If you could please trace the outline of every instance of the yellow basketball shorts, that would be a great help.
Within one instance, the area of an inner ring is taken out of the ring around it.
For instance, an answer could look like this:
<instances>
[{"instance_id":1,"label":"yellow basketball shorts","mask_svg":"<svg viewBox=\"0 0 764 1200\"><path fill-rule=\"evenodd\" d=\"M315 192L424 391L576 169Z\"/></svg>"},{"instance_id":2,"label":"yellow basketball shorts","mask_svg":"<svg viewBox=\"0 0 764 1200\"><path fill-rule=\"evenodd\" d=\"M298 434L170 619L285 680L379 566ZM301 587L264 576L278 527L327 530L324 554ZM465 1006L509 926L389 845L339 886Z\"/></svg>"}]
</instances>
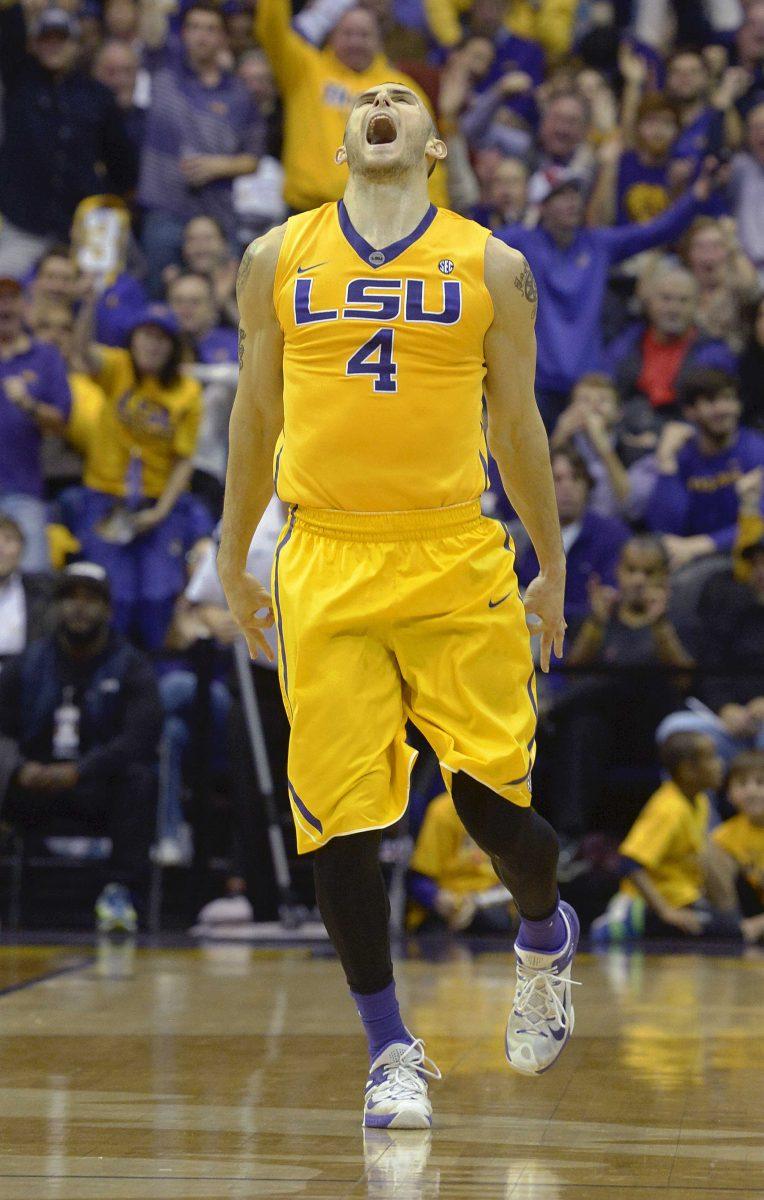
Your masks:
<instances>
[{"instance_id":1,"label":"yellow basketball shorts","mask_svg":"<svg viewBox=\"0 0 764 1200\"><path fill-rule=\"evenodd\" d=\"M514 570L514 546L502 525L481 515L478 502L448 508L407 513L369 514L293 507L277 544L272 575L272 598L278 636L280 684L291 729L288 768L290 800L301 854L315 849L333 837L388 827L401 818L407 805L410 773L417 753L405 742L405 722L410 718L437 753L447 788L454 773L464 771L514 804L529 806L537 711L529 636Z\"/></svg>"}]
</instances>

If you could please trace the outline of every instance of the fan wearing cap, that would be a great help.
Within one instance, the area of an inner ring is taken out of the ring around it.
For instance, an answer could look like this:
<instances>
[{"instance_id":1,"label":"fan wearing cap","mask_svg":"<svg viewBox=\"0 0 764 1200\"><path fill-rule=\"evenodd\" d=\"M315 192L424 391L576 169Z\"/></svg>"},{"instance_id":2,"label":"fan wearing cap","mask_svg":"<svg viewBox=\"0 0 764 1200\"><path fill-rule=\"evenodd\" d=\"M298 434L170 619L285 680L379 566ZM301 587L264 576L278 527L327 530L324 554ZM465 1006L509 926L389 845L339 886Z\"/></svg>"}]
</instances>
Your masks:
<instances>
[{"instance_id":1,"label":"fan wearing cap","mask_svg":"<svg viewBox=\"0 0 764 1200\"><path fill-rule=\"evenodd\" d=\"M58 578L54 633L28 646L19 657L6 665L0 677L0 811L5 822L22 829L38 829L44 834L67 831L71 821L90 831L108 834L112 841L112 857L105 865L107 889L99 906L99 917L108 916L109 896L134 928L135 917L127 887L140 913L146 896L156 800L155 758L163 718L151 661L110 628L111 604L109 583L105 571L96 564L80 562L68 567Z\"/></svg>"},{"instance_id":2,"label":"fan wearing cap","mask_svg":"<svg viewBox=\"0 0 764 1200\"><path fill-rule=\"evenodd\" d=\"M23 327L23 300L21 286L15 279L0 277L0 428L0 509L16 519L23 529L25 541L24 568L28 570L45 570L49 564L45 532L45 512L41 458L42 435L46 432L63 433L71 408L71 396L65 364L58 350L28 336Z\"/></svg>"},{"instance_id":3,"label":"fan wearing cap","mask_svg":"<svg viewBox=\"0 0 764 1200\"><path fill-rule=\"evenodd\" d=\"M93 310L92 299L84 307L78 330L80 357L95 381L103 388L106 398L86 462L84 482L93 491L125 499L134 511L132 518L135 533L148 533L166 518L189 485L201 416L201 389L199 383L181 373L181 340L177 319L168 307L158 304L150 305L135 318L127 350L101 346L89 340Z\"/></svg>"},{"instance_id":4,"label":"fan wearing cap","mask_svg":"<svg viewBox=\"0 0 764 1200\"><path fill-rule=\"evenodd\" d=\"M496 236L525 255L537 282L539 301L537 332L538 352L536 380L539 404L548 428L553 427L576 381L585 373L601 369L603 356L602 333L602 311L610 267L646 249L675 241L692 221L719 181L718 163L709 158L692 188L662 215L643 225L589 228L585 227L585 181L574 176L551 177L535 197L540 203L539 224L534 230L516 224L498 231Z\"/></svg>"},{"instance_id":5,"label":"fan wearing cap","mask_svg":"<svg viewBox=\"0 0 764 1200\"><path fill-rule=\"evenodd\" d=\"M126 133L123 117L110 90L89 77L80 67L81 34L76 19L62 7L44 7L29 29L21 3L0 5L0 78L3 90L4 139L0 151L0 274L24 275L53 240L66 240L76 206L87 196L108 191L124 195L134 187L137 172L136 153Z\"/></svg>"}]
</instances>

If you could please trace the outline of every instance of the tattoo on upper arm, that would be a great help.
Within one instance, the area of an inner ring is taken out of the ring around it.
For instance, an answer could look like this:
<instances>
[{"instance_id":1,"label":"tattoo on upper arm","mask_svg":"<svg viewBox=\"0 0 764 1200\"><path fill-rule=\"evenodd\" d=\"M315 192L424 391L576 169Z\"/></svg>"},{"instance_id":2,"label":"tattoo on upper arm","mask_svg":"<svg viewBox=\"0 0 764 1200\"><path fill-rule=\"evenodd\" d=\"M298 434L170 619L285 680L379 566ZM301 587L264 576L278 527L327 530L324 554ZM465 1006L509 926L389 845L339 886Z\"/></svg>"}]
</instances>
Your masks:
<instances>
[{"instance_id":1,"label":"tattoo on upper arm","mask_svg":"<svg viewBox=\"0 0 764 1200\"><path fill-rule=\"evenodd\" d=\"M527 301L532 304L535 316L538 298L538 293L535 279L527 261L523 258L523 264L521 272L514 280L515 287L522 293Z\"/></svg>"},{"instance_id":2,"label":"tattoo on upper arm","mask_svg":"<svg viewBox=\"0 0 764 1200\"><path fill-rule=\"evenodd\" d=\"M244 350L244 345L246 338L246 333L240 324L238 332L238 360L239 370L243 370Z\"/></svg>"},{"instance_id":3,"label":"tattoo on upper arm","mask_svg":"<svg viewBox=\"0 0 764 1200\"><path fill-rule=\"evenodd\" d=\"M238 271L236 285L237 295L239 295L246 284L251 271L254 254L251 245L245 251Z\"/></svg>"}]
</instances>

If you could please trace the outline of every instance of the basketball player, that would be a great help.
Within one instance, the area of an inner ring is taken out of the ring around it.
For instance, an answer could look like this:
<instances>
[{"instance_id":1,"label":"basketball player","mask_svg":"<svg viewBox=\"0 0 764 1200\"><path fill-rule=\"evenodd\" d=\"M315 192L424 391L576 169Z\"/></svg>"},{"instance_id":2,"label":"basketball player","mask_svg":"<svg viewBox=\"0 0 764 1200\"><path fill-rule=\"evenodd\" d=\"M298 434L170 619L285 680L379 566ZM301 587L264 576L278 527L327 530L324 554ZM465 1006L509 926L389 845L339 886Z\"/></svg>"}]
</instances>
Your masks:
<instances>
[{"instance_id":1,"label":"basketball player","mask_svg":"<svg viewBox=\"0 0 764 1200\"><path fill-rule=\"evenodd\" d=\"M364 1105L364 1125L424 1129L432 1123L426 1078L440 1075L402 1021L396 998L388 934L389 907L379 863L380 833L404 814L414 753L404 740L407 717L418 726L437 754L460 817L471 836L490 856L523 916L516 947L518 983L505 1037L508 1062L524 1074L538 1074L553 1065L573 1030L570 971L579 933L575 912L557 899L557 835L531 807L530 777L535 747L536 701L526 610L538 616L543 670L562 651L564 563L546 436L534 400L536 286L526 261L477 224L428 203L428 171L447 153L418 97L402 85L386 84L364 93L353 107L336 161L350 168L344 200L294 217L253 244L243 258L239 279L241 372L230 431L230 452L219 566L225 594L254 654L267 651L262 630L275 619L283 699L291 722L289 792L299 852L313 851L317 900L369 1040L370 1068ZM507 492L532 539L542 571L519 601L511 540L500 523L481 517L479 499L487 483L482 391L487 397L489 438ZM290 505L290 515L276 549L271 597L244 570L250 539L271 498L275 474L276 493Z\"/></svg>"}]
</instances>

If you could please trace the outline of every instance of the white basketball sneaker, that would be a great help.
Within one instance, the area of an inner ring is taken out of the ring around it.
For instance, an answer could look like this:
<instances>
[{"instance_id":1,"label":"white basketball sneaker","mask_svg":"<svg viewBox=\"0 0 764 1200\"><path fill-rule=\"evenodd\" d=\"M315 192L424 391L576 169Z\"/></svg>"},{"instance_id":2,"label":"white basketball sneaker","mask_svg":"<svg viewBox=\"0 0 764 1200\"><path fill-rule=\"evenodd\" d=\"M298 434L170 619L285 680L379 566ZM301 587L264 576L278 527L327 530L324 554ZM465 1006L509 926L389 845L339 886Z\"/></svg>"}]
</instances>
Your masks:
<instances>
[{"instance_id":1,"label":"white basketball sneaker","mask_svg":"<svg viewBox=\"0 0 764 1200\"><path fill-rule=\"evenodd\" d=\"M363 1125L367 1127L405 1129L429 1129L432 1123L432 1108L428 1095L427 1078L440 1079L441 1073L435 1064L425 1056L423 1042L419 1038L410 1044L395 1042L384 1049L371 1064L365 1094Z\"/></svg>"},{"instance_id":2,"label":"white basketball sneaker","mask_svg":"<svg viewBox=\"0 0 764 1200\"><path fill-rule=\"evenodd\" d=\"M551 953L530 949L516 941L517 981L513 1007L508 1020L506 1035L506 1053L509 1064L516 1070L527 1075L541 1074L552 1066L566 1045L574 1029L574 1012L571 993L575 982L569 977L579 938L579 922L573 907L560 901L560 912L567 930L567 937L561 950Z\"/></svg>"}]
</instances>

